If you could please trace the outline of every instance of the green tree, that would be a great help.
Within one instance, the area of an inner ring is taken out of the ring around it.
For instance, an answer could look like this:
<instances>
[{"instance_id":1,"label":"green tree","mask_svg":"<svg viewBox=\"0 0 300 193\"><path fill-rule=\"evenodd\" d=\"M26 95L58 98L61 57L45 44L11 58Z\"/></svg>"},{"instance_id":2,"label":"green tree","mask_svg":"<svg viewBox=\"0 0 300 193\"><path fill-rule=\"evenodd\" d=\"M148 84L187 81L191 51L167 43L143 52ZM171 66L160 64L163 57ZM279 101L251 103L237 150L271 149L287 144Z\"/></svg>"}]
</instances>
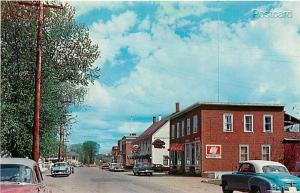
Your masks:
<instances>
[{"instance_id":1,"label":"green tree","mask_svg":"<svg viewBox=\"0 0 300 193\"><path fill-rule=\"evenodd\" d=\"M100 146L97 142L91 141L85 141L82 145L82 151L84 155L83 163L87 163L90 164L95 163L96 155L98 154Z\"/></svg>"},{"instance_id":2,"label":"green tree","mask_svg":"<svg viewBox=\"0 0 300 193\"><path fill-rule=\"evenodd\" d=\"M99 56L98 46L93 44L90 39L88 29L82 25L75 22L74 15L74 9L66 3L63 10L58 10L45 8L45 16L43 32L42 57L41 98L40 133L40 152L43 157L57 152L59 126L62 122L65 126L66 133L69 133L72 123L72 118L65 116L70 113L69 106L79 104L83 101L86 91L85 87L99 77L99 69L92 66L92 64ZM31 157L32 147L32 143L34 106L36 47L37 25L37 7L16 6L17 2L9 1L1 1L1 94L1 149L9 152L14 156L23 157L27 156Z\"/></svg>"}]
</instances>

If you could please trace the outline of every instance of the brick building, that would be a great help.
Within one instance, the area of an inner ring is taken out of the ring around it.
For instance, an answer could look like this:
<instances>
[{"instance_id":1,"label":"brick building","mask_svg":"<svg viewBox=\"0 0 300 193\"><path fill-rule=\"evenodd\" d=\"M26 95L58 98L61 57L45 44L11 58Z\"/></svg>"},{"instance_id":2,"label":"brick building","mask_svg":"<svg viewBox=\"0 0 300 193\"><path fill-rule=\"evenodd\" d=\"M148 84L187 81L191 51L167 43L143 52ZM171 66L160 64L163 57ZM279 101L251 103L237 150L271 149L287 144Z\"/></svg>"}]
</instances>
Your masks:
<instances>
[{"instance_id":1,"label":"brick building","mask_svg":"<svg viewBox=\"0 0 300 193\"><path fill-rule=\"evenodd\" d=\"M119 153L119 149L118 146L113 146L112 149L112 153L111 151L112 157L112 161L113 163L117 163Z\"/></svg>"},{"instance_id":2,"label":"brick building","mask_svg":"<svg viewBox=\"0 0 300 193\"><path fill-rule=\"evenodd\" d=\"M241 160L242 161L252 159L262 159L283 162L284 156L284 147L282 142L284 134L284 106L275 104L259 104L237 103L197 103L179 112L179 104L176 104L176 112L171 116L170 123L170 146L171 172L191 173L203 175L211 175L217 177L224 173L234 171Z\"/></svg>"},{"instance_id":3,"label":"brick building","mask_svg":"<svg viewBox=\"0 0 300 193\"><path fill-rule=\"evenodd\" d=\"M137 137L135 133L130 133L130 135L128 136L123 136L118 142L119 155L118 156L118 163L122 163L125 168L129 168L133 167L134 162L133 161L131 158L130 160L128 156L132 154L132 152L133 146L132 141L134 141Z\"/></svg>"}]
</instances>

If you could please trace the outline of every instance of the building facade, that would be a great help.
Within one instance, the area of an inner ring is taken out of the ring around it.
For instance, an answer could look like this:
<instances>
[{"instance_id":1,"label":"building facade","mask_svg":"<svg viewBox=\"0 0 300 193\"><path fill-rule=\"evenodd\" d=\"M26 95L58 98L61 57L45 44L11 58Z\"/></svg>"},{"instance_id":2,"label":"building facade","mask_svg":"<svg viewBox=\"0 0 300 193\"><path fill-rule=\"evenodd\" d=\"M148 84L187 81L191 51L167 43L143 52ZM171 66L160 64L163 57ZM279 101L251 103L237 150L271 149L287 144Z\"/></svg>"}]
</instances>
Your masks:
<instances>
[{"instance_id":1,"label":"building facade","mask_svg":"<svg viewBox=\"0 0 300 193\"><path fill-rule=\"evenodd\" d=\"M256 159L269 160L283 162L284 148L282 142L284 134L284 106L272 104L220 103L197 103L182 111L178 111L170 117L170 142L171 172L188 173L204 175L213 175L217 177L223 173L235 171L240 162L251 159Z\"/></svg>"},{"instance_id":2,"label":"building facade","mask_svg":"<svg viewBox=\"0 0 300 193\"><path fill-rule=\"evenodd\" d=\"M157 122L155 117L153 117L153 121L151 126L150 126L134 141L134 145L136 146L137 151L132 155L132 159L133 159L138 162L144 162L154 164L160 164L164 166L164 167L168 167L169 165L169 151L168 153L169 145L169 136L170 138L169 131L170 124L169 119L169 117L165 118L161 120L160 115ZM158 142L163 143L162 147L158 148L156 148L153 144Z\"/></svg>"},{"instance_id":3,"label":"building facade","mask_svg":"<svg viewBox=\"0 0 300 193\"><path fill-rule=\"evenodd\" d=\"M118 163L122 163L125 168L132 168L134 163L132 159L129 159L129 155L133 154L132 153L133 148L133 144L132 141L134 141L137 137L135 133L131 133L127 136L123 136L118 142L118 145L119 153L117 157L118 157Z\"/></svg>"}]
</instances>

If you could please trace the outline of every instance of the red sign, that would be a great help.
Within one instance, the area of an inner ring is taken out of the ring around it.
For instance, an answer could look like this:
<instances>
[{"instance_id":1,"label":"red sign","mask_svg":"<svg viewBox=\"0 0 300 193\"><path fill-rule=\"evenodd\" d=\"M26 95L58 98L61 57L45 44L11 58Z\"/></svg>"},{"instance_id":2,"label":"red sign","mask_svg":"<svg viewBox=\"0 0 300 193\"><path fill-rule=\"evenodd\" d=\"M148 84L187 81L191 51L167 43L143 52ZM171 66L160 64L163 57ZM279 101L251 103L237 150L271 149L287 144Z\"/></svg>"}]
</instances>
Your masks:
<instances>
[{"instance_id":1,"label":"red sign","mask_svg":"<svg viewBox=\"0 0 300 193\"><path fill-rule=\"evenodd\" d=\"M221 145L206 145L206 158L221 158Z\"/></svg>"},{"instance_id":2,"label":"red sign","mask_svg":"<svg viewBox=\"0 0 300 193\"><path fill-rule=\"evenodd\" d=\"M184 147L183 144L182 144L172 143L174 144L170 144L170 149L168 150L173 151L175 151L180 152L178 151L183 151Z\"/></svg>"}]
</instances>

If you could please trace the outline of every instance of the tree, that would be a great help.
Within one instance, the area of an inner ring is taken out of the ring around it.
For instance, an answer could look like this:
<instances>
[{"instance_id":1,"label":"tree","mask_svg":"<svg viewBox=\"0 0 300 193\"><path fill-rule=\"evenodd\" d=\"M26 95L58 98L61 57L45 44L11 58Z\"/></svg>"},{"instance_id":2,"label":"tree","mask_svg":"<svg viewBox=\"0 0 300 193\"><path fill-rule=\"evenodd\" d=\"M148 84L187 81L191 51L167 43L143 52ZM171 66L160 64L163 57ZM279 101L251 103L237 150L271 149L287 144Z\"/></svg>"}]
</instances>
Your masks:
<instances>
[{"instance_id":1,"label":"tree","mask_svg":"<svg viewBox=\"0 0 300 193\"><path fill-rule=\"evenodd\" d=\"M87 163L90 164L95 163L96 155L98 154L100 146L97 142L91 141L85 141L82 146L82 150L84 155L84 158L83 163Z\"/></svg>"},{"instance_id":2,"label":"tree","mask_svg":"<svg viewBox=\"0 0 300 193\"><path fill-rule=\"evenodd\" d=\"M43 157L57 151L59 126L63 122L68 134L72 124L72 119L66 116L69 112L69 104L79 104L83 101L86 91L85 87L99 77L99 69L92 66L92 64L99 56L98 46L93 44L90 39L88 29L82 25L75 22L74 15L74 9L66 3L63 10L55 10L45 8L45 18L43 32L42 57L41 98L40 133L40 152ZM1 1L1 101L1 149L10 152L12 156L25 157L31 157L32 147L33 120L34 106L34 85L37 21L37 7L32 7L16 6L17 2L9 1Z\"/></svg>"}]
</instances>

